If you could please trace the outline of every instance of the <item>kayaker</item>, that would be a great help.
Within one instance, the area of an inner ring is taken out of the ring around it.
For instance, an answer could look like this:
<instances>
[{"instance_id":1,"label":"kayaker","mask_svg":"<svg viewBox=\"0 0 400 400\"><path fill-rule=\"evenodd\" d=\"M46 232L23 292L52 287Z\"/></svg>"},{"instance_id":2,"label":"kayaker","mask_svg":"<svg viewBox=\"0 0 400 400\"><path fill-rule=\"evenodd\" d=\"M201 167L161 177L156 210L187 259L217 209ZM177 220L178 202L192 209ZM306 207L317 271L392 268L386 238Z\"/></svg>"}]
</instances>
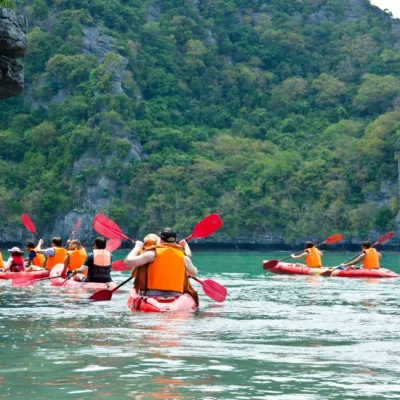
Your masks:
<instances>
[{"instance_id":1,"label":"kayaker","mask_svg":"<svg viewBox=\"0 0 400 400\"><path fill-rule=\"evenodd\" d=\"M312 268L319 268L322 266L321 257L323 254L320 250L316 248L312 241L307 241L305 244L305 248L304 252L299 255L293 254L290 256L295 259L299 259L304 258L306 263L307 267Z\"/></svg>"},{"instance_id":2,"label":"kayaker","mask_svg":"<svg viewBox=\"0 0 400 400\"><path fill-rule=\"evenodd\" d=\"M105 249L106 245L106 238L100 236L95 239L93 247L93 252L89 253L83 265L79 268L74 270L74 280L80 281L93 282L107 283L112 281L110 274L111 270L112 259L112 255L109 251ZM85 272L87 272L87 276L84 276Z\"/></svg>"},{"instance_id":3,"label":"kayaker","mask_svg":"<svg viewBox=\"0 0 400 400\"><path fill-rule=\"evenodd\" d=\"M36 249L36 253L40 254L44 254L47 258L43 266L45 269L50 270L59 263L63 264L68 251L62 247L62 239L59 237L53 237L51 241L51 248L43 249L40 247L43 245L43 241L41 238Z\"/></svg>"},{"instance_id":4,"label":"kayaker","mask_svg":"<svg viewBox=\"0 0 400 400\"><path fill-rule=\"evenodd\" d=\"M187 276L197 276L197 269L192 263L189 257L185 253L183 248L177 242L177 234L170 228L164 228L160 234L160 243L142 251L144 243L140 241L136 241L134 249L128 255L125 260L125 264L135 269L142 266L148 265L145 286L141 291L144 295L151 297L164 297L179 296L184 293Z\"/></svg>"},{"instance_id":5,"label":"kayaker","mask_svg":"<svg viewBox=\"0 0 400 400\"><path fill-rule=\"evenodd\" d=\"M23 272L24 270L24 260L22 256L24 252L19 249L21 248L17 247L12 247L14 248L9 249L10 254L10 258L8 260L7 265L3 267L3 272Z\"/></svg>"},{"instance_id":6,"label":"kayaker","mask_svg":"<svg viewBox=\"0 0 400 400\"><path fill-rule=\"evenodd\" d=\"M24 260L26 263L26 267L25 272L30 272L36 270L41 270L43 264L45 260L45 258L43 254L38 254L36 251L36 247L33 241L27 241L26 244L26 249L28 253L28 257Z\"/></svg>"},{"instance_id":7,"label":"kayaker","mask_svg":"<svg viewBox=\"0 0 400 400\"><path fill-rule=\"evenodd\" d=\"M86 251L78 239L74 239L68 242L69 251L68 249L67 254L64 260L64 268L62 272L61 276L65 276L70 274L75 270L80 268L84 264L87 257Z\"/></svg>"},{"instance_id":8,"label":"kayaker","mask_svg":"<svg viewBox=\"0 0 400 400\"><path fill-rule=\"evenodd\" d=\"M356 260L345 263L340 265L340 267L346 267L351 265L355 265L361 262L363 263L363 269L380 269L380 261L379 261L382 256L376 249L372 247L371 241L366 241L362 243L362 253Z\"/></svg>"},{"instance_id":9,"label":"kayaker","mask_svg":"<svg viewBox=\"0 0 400 400\"><path fill-rule=\"evenodd\" d=\"M3 257L2 258L2 254L0 251L0 268L1 270L4 266Z\"/></svg>"}]
</instances>

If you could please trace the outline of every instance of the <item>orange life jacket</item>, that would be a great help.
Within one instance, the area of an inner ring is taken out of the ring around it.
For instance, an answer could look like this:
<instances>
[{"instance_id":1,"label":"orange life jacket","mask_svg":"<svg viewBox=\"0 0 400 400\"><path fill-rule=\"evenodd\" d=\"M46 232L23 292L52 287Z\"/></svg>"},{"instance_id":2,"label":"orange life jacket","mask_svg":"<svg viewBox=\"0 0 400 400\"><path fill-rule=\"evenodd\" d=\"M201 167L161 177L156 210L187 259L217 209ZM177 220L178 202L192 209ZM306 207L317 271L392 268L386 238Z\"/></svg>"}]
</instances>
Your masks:
<instances>
[{"instance_id":1,"label":"orange life jacket","mask_svg":"<svg viewBox=\"0 0 400 400\"><path fill-rule=\"evenodd\" d=\"M4 266L3 260L1 252L0 253L0 268L3 268Z\"/></svg>"},{"instance_id":2,"label":"orange life jacket","mask_svg":"<svg viewBox=\"0 0 400 400\"><path fill-rule=\"evenodd\" d=\"M68 268L70 271L74 271L76 269L80 268L84 263L86 259L86 251L83 247L82 249L72 250L68 251L69 259Z\"/></svg>"},{"instance_id":3,"label":"orange life jacket","mask_svg":"<svg viewBox=\"0 0 400 400\"><path fill-rule=\"evenodd\" d=\"M61 247L53 247L55 254L54 256L48 256L46 264L46 268L47 270L51 270L55 265L60 264L64 264L64 260L67 254L67 250L65 248Z\"/></svg>"},{"instance_id":4,"label":"orange life jacket","mask_svg":"<svg viewBox=\"0 0 400 400\"><path fill-rule=\"evenodd\" d=\"M147 271L147 289L151 290L172 291L182 293L184 292L184 286L186 271L184 260L184 250L179 245L173 244L165 244L154 246L156 254L155 261L148 266Z\"/></svg>"},{"instance_id":5,"label":"orange life jacket","mask_svg":"<svg viewBox=\"0 0 400 400\"><path fill-rule=\"evenodd\" d=\"M362 261L364 270L365 269L379 269L380 265L378 253L375 248L370 248L363 251L366 255L364 259Z\"/></svg>"},{"instance_id":6,"label":"orange life jacket","mask_svg":"<svg viewBox=\"0 0 400 400\"><path fill-rule=\"evenodd\" d=\"M314 245L314 247L306 249L305 250L308 254L305 258L305 260L307 267L312 268L320 267L322 266L321 259L319 252L319 251Z\"/></svg>"},{"instance_id":7,"label":"orange life jacket","mask_svg":"<svg viewBox=\"0 0 400 400\"><path fill-rule=\"evenodd\" d=\"M35 266L41 267L43 264L45 260L45 256L42 254L40 254L36 253L36 249L32 249L29 251L34 251L35 253L35 257L32 259L31 264Z\"/></svg>"}]
</instances>

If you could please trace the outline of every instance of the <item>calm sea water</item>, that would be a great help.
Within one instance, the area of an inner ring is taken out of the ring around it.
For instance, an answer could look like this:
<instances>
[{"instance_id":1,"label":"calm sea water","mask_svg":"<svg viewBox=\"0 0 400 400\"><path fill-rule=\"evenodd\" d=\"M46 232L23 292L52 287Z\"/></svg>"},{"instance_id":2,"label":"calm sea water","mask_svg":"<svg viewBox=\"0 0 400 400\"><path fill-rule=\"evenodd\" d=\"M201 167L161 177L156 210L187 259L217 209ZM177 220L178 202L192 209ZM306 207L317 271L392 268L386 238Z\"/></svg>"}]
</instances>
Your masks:
<instances>
[{"instance_id":1,"label":"calm sea water","mask_svg":"<svg viewBox=\"0 0 400 400\"><path fill-rule=\"evenodd\" d=\"M87 293L74 292L65 288L52 288L45 282L26 288L11 288L8 282L0 282L0 396L12 399L91 399L100 398L123 399L274 399L278 400L375 399L400 399L400 280L355 280L336 278L278 276L262 270L261 260L283 257L287 253L195 253L193 258L201 277L214 279L226 286L229 292L225 303L216 304L201 292L201 311L195 314L164 315L134 314L126 309L127 289L116 292L110 302L92 303L87 301ZM384 254L382 265L400 273L400 255ZM349 258L353 254L335 253L325 255L325 265L334 265ZM115 273L114 279L121 282L129 273Z\"/></svg>"}]
</instances>

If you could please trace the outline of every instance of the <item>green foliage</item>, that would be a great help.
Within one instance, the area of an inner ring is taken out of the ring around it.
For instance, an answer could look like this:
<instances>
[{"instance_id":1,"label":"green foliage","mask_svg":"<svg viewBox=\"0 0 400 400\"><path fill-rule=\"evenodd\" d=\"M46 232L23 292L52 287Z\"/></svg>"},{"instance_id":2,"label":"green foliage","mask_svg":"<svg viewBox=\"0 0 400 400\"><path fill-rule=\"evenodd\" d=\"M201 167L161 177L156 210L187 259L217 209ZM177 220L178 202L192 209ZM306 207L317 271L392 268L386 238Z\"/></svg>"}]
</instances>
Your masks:
<instances>
[{"instance_id":1,"label":"green foliage","mask_svg":"<svg viewBox=\"0 0 400 400\"><path fill-rule=\"evenodd\" d=\"M290 240L303 236L325 235L336 231L367 236L371 229L384 230L393 229L393 221L397 213L396 189L384 194L386 206L382 206L381 182L395 188L400 140L400 52L396 50L391 20L371 7L356 13L347 0L268 1L226 0L206 2L200 6L194 1L170 1L106 0L24 1L20 3L30 18L28 53L24 61L26 83L25 96L1 102L0 113L0 227L5 219L14 221L23 210L50 226L56 217L75 208L82 208L96 201L134 236L171 224L187 234L197 220L210 212L218 211L225 221L221 235L231 238L277 232Z\"/></svg>"},{"instance_id":2,"label":"green foliage","mask_svg":"<svg viewBox=\"0 0 400 400\"><path fill-rule=\"evenodd\" d=\"M10 0L0 0L0 7L5 8L12 8L13 6L13 2Z\"/></svg>"}]
</instances>

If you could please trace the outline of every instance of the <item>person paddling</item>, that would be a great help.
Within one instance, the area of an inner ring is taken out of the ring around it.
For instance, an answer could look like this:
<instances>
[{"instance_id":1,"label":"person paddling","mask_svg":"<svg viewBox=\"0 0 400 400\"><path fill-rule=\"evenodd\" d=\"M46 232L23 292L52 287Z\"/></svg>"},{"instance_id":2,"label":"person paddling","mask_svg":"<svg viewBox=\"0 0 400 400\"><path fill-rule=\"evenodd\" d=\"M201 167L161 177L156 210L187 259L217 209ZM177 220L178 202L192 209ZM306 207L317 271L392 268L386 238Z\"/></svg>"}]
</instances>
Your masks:
<instances>
[{"instance_id":1,"label":"person paddling","mask_svg":"<svg viewBox=\"0 0 400 400\"><path fill-rule=\"evenodd\" d=\"M8 265L3 267L3 272L23 272L24 270L24 260L22 256L24 252L19 249L19 247L14 247L10 249L9 250L10 254L10 258L9 258L7 263Z\"/></svg>"},{"instance_id":2,"label":"person paddling","mask_svg":"<svg viewBox=\"0 0 400 400\"><path fill-rule=\"evenodd\" d=\"M107 283L112 281L110 274L111 273L112 255L106 248L106 238L100 236L95 239L93 247L93 251L88 255L83 265L79 268L74 270L74 280L80 281L93 282ZM83 275L87 271L87 276Z\"/></svg>"},{"instance_id":3,"label":"person paddling","mask_svg":"<svg viewBox=\"0 0 400 400\"><path fill-rule=\"evenodd\" d=\"M295 259L297 259L304 258L306 263L307 267L312 268L319 268L322 266L321 257L323 254L320 250L316 248L312 241L307 241L305 244L305 248L304 252L298 255L292 254L291 257Z\"/></svg>"},{"instance_id":4,"label":"person paddling","mask_svg":"<svg viewBox=\"0 0 400 400\"><path fill-rule=\"evenodd\" d=\"M380 269L380 258L383 256L376 249L372 247L371 241L366 241L362 243L362 254L353 261L346 263L341 264L340 267L346 267L351 265L355 265L358 263L362 262L363 266L363 269Z\"/></svg>"},{"instance_id":5,"label":"person paddling","mask_svg":"<svg viewBox=\"0 0 400 400\"><path fill-rule=\"evenodd\" d=\"M135 269L142 266L147 265L147 277L144 288L140 291L145 295L151 297L164 297L179 296L184 293L186 276L197 276L197 269L192 263L189 257L185 255L184 249L180 245L176 243L177 237L176 233L170 228L164 228L160 234L160 243L147 249L142 253L144 243L140 241L136 241L134 249L128 255L125 259L125 264Z\"/></svg>"},{"instance_id":6,"label":"person paddling","mask_svg":"<svg viewBox=\"0 0 400 400\"><path fill-rule=\"evenodd\" d=\"M28 253L28 257L24 260L26 263L26 267L25 272L30 272L36 270L42 270L42 266L45 261L45 258L43 254L38 254L36 251L36 247L33 241L27 241L26 244L26 249Z\"/></svg>"},{"instance_id":7,"label":"person paddling","mask_svg":"<svg viewBox=\"0 0 400 400\"><path fill-rule=\"evenodd\" d=\"M38 245L36 249L36 254L44 254L47 258L43 266L45 269L50 270L58 264L63 264L65 258L67 254L67 250L62 247L62 239L59 237L53 237L51 241L51 248L43 249L41 247L44 243L42 239L40 239Z\"/></svg>"},{"instance_id":8,"label":"person paddling","mask_svg":"<svg viewBox=\"0 0 400 400\"><path fill-rule=\"evenodd\" d=\"M80 240L76 239L72 239L74 240L69 241L68 245L69 249L66 256L64 260L64 268L62 272L61 276L66 276L68 272L72 273L75 270L80 268L85 262L87 255L85 248L81 244Z\"/></svg>"}]
</instances>

